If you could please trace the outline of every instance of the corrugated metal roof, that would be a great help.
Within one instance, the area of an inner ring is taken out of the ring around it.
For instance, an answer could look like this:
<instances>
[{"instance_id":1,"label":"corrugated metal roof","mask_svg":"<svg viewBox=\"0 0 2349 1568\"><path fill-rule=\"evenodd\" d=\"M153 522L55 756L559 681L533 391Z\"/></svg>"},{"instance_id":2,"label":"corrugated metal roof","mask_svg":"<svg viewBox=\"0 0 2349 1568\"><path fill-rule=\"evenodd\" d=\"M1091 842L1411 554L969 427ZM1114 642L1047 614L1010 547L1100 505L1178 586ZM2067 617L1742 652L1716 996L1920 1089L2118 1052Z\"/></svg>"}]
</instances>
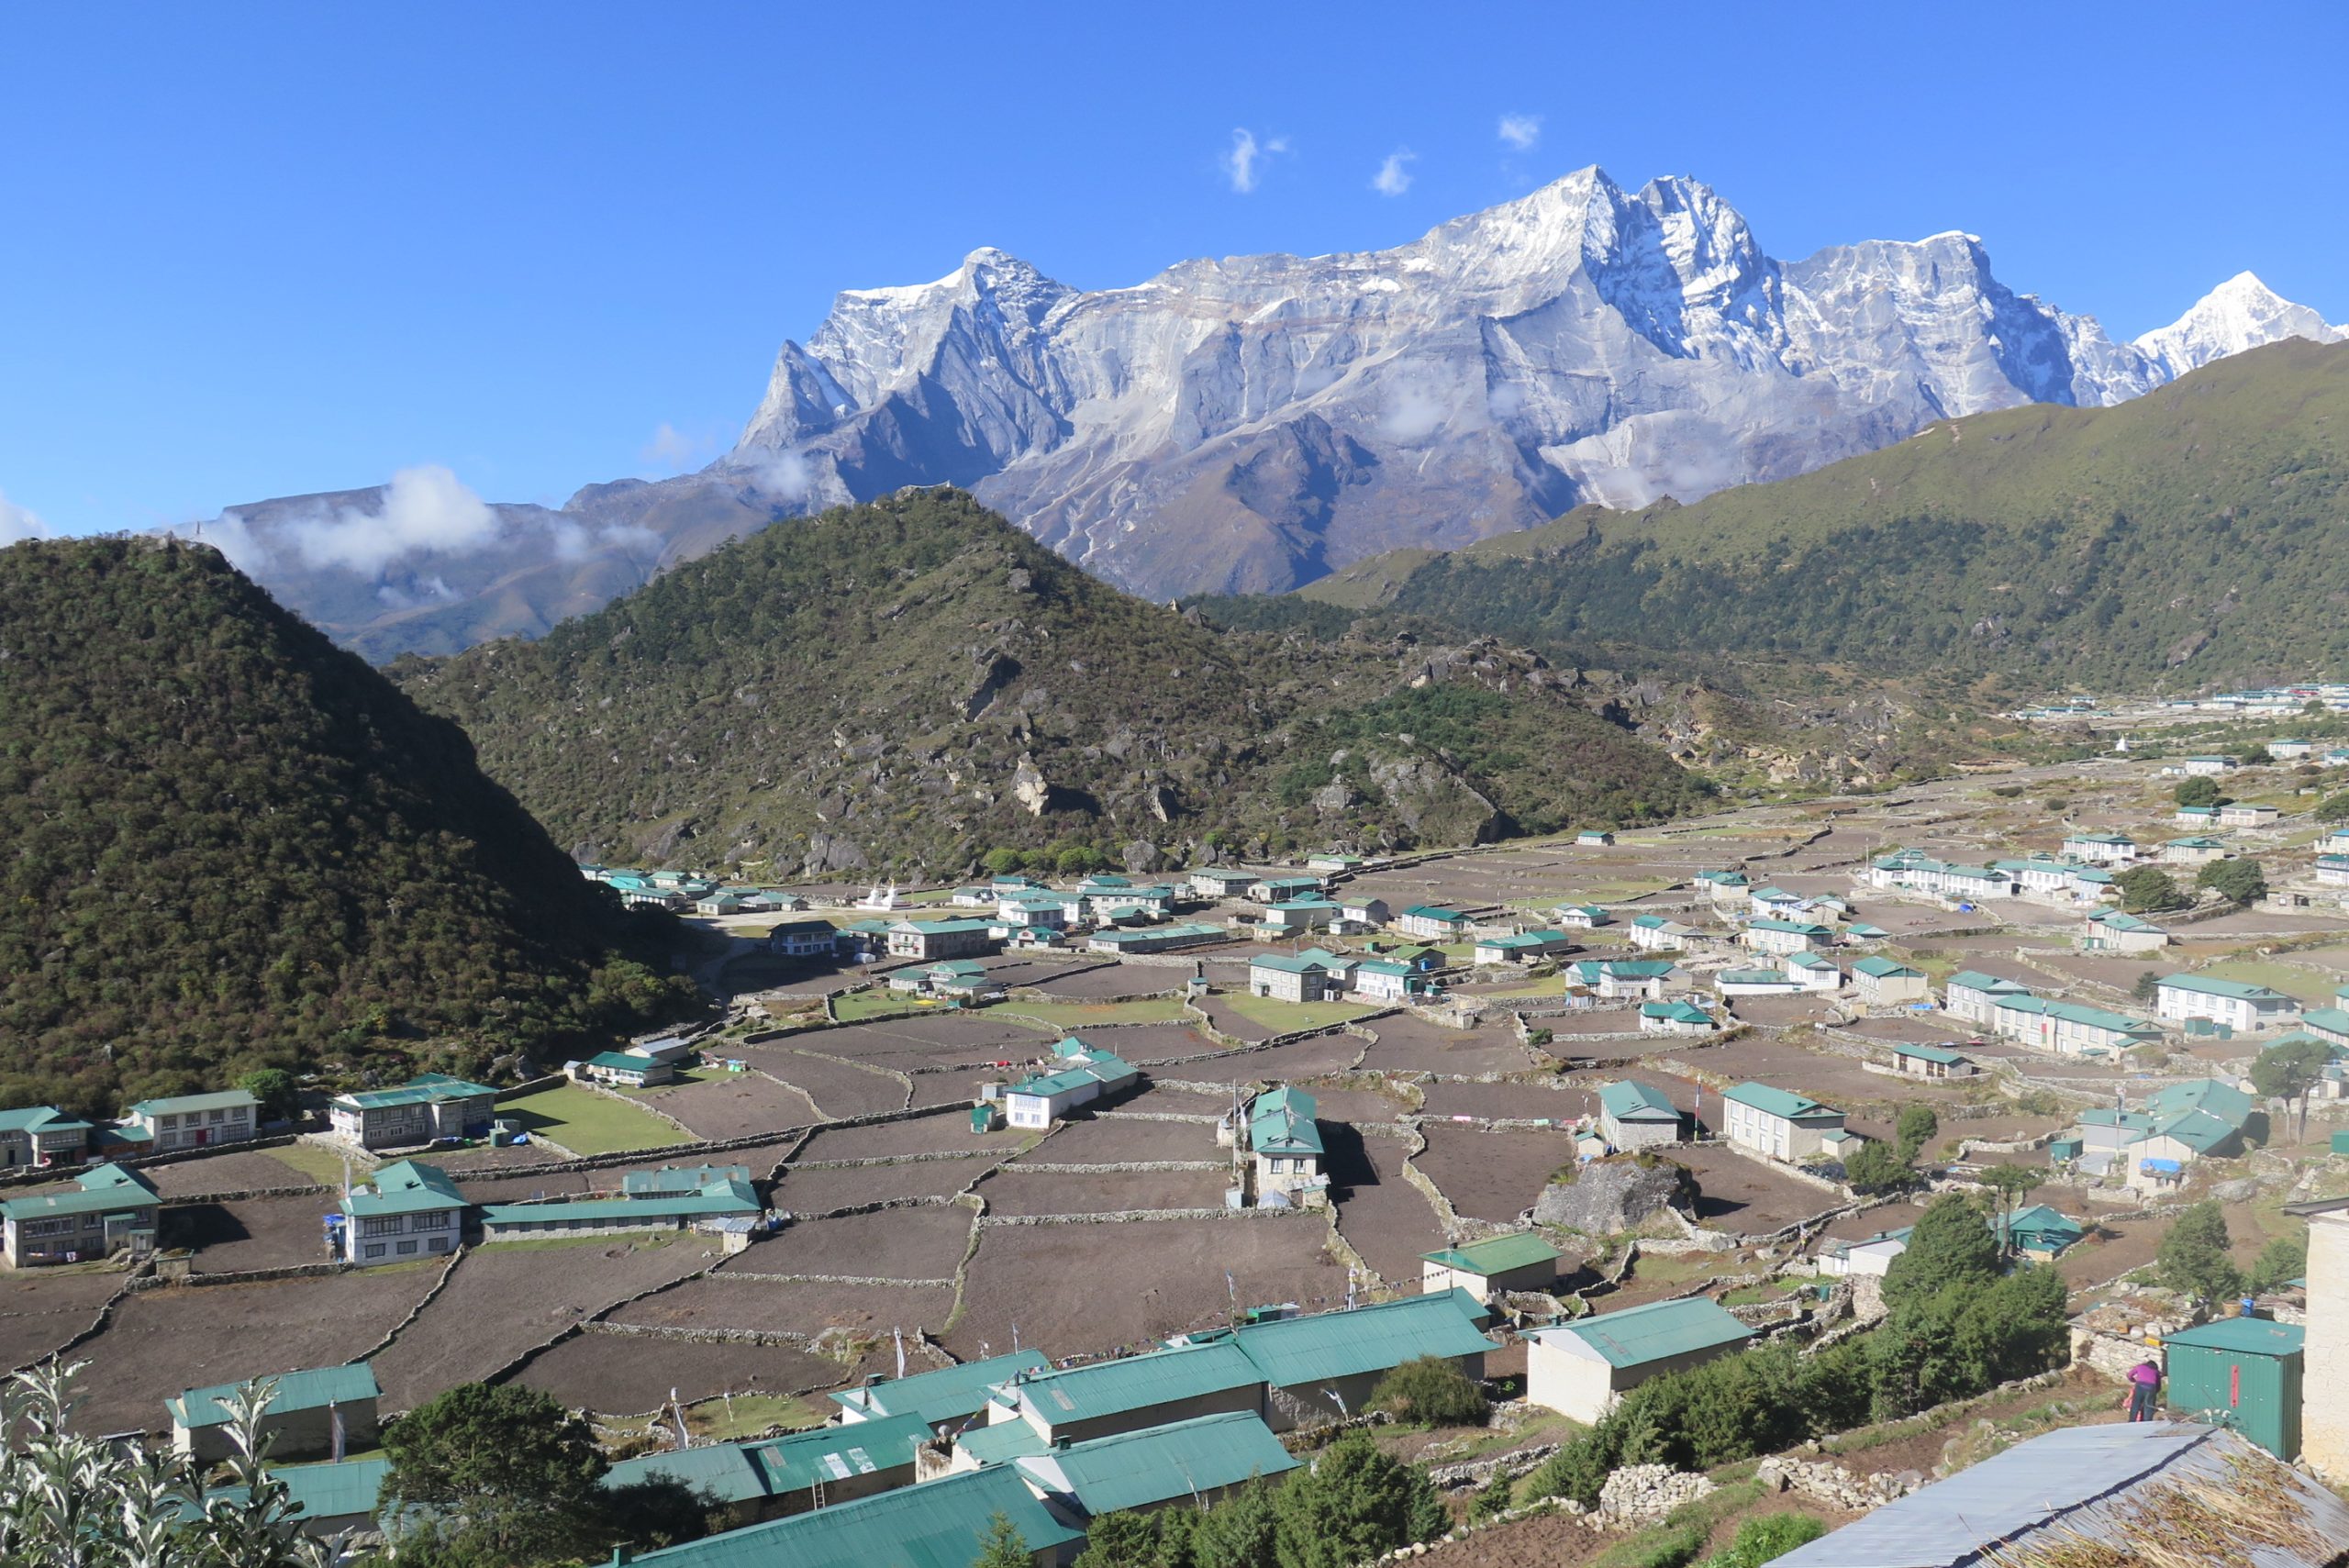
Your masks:
<instances>
[{"instance_id":1,"label":"corrugated metal roof","mask_svg":"<svg viewBox=\"0 0 2349 1568\"><path fill-rule=\"evenodd\" d=\"M275 1386L267 1409L272 1416L376 1398L380 1392L371 1366L363 1362L345 1365L273 1374ZM192 1429L226 1423L230 1414L219 1400L235 1394L242 1383L229 1383L190 1390L163 1402L176 1423Z\"/></svg>"},{"instance_id":2,"label":"corrugated metal roof","mask_svg":"<svg viewBox=\"0 0 2349 1568\"><path fill-rule=\"evenodd\" d=\"M1016 1418L974 1428L954 1439L955 1449L983 1464L1003 1462L1048 1451L1052 1445L1034 1426L1023 1418Z\"/></svg>"},{"instance_id":3,"label":"corrugated metal roof","mask_svg":"<svg viewBox=\"0 0 2349 1568\"><path fill-rule=\"evenodd\" d=\"M1432 1261L1459 1271L1485 1275L1497 1274L1544 1262L1555 1262L1561 1254L1538 1235L1530 1231L1500 1236L1422 1255L1424 1261Z\"/></svg>"},{"instance_id":4,"label":"corrugated metal roof","mask_svg":"<svg viewBox=\"0 0 2349 1568\"><path fill-rule=\"evenodd\" d=\"M1613 1367L1633 1367L1680 1355L1749 1340L1753 1331L1709 1297L1700 1296L1623 1309L1536 1331L1535 1337L1572 1336L1600 1354Z\"/></svg>"},{"instance_id":5,"label":"corrugated metal roof","mask_svg":"<svg viewBox=\"0 0 2349 1568\"><path fill-rule=\"evenodd\" d=\"M933 1426L963 1418L985 1407L992 1388L1023 1371L1041 1370L1050 1364L1042 1352L1026 1350L896 1379L883 1379L856 1388L834 1392L829 1397L846 1407L871 1417L918 1414Z\"/></svg>"},{"instance_id":6,"label":"corrugated metal roof","mask_svg":"<svg viewBox=\"0 0 2349 1568\"><path fill-rule=\"evenodd\" d=\"M1792 1120L1814 1119L1831 1117L1841 1117L1842 1113L1805 1096L1753 1082L1746 1082L1727 1091L1724 1097L1765 1113Z\"/></svg>"},{"instance_id":7,"label":"corrugated metal roof","mask_svg":"<svg viewBox=\"0 0 2349 1568\"><path fill-rule=\"evenodd\" d=\"M1450 1359L1486 1352L1494 1347L1472 1323L1484 1310L1467 1292L1457 1290L1399 1298L1394 1301L1250 1325L1230 1331L1229 1339L1240 1347L1273 1387L1288 1387L1392 1368L1426 1355Z\"/></svg>"},{"instance_id":8,"label":"corrugated metal roof","mask_svg":"<svg viewBox=\"0 0 2349 1568\"><path fill-rule=\"evenodd\" d=\"M2265 1459L2244 1438L2220 1429L2186 1423L2110 1423L2064 1429L2030 1440L1775 1560L1778 1568L1981 1568L1993 1548L2007 1556L2076 1534L2102 1543L2115 1540L2132 1505L2152 1484L2191 1478L2228 1484L2228 1459ZM2343 1543L2349 1542L2349 1507L2322 1487L2278 1466L2277 1473L2302 1501L2310 1530L2327 1544L2318 1555L2263 1547L2247 1553L2257 1568L2317 1568L2337 1560Z\"/></svg>"},{"instance_id":9,"label":"corrugated metal roof","mask_svg":"<svg viewBox=\"0 0 2349 1568\"><path fill-rule=\"evenodd\" d=\"M1006 1387L1051 1425L1119 1414L1264 1383L1264 1374L1238 1345L1227 1340L1167 1348L1135 1356L1042 1373Z\"/></svg>"},{"instance_id":10,"label":"corrugated metal roof","mask_svg":"<svg viewBox=\"0 0 2349 1568\"><path fill-rule=\"evenodd\" d=\"M1663 1092L1643 1083L1626 1080L1602 1084L1598 1093L1599 1101L1607 1112L1620 1120L1659 1120L1668 1118L1677 1123L1679 1111Z\"/></svg>"},{"instance_id":11,"label":"corrugated metal roof","mask_svg":"<svg viewBox=\"0 0 2349 1568\"><path fill-rule=\"evenodd\" d=\"M979 1554L995 1515L1002 1514L1032 1551L1047 1551L1080 1539L1081 1532L1059 1522L1038 1501L1017 1472L1007 1466L992 1466L763 1524L725 1532L681 1546L640 1554L634 1562L661 1568L967 1568Z\"/></svg>"},{"instance_id":12,"label":"corrugated metal roof","mask_svg":"<svg viewBox=\"0 0 2349 1568\"><path fill-rule=\"evenodd\" d=\"M1274 1475L1299 1465L1256 1415L1241 1412L1204 1417L1085 1441L1019 1460L1014 1466L1045 1491L1073 1496L1088 1516L1153 1505L1235 1485L1255 1475Z\"/></svg>"},{"instance_id":13,"label":"corrugated metal roof","mask_svg":"<svg viewBox=\"0 0 2349 1568\"><path fill-rule=\"evenodd\" d=\"M345 1210L355 1218L365 1218L429 1212L470 1206L445 1173L437 1167L410 1161L403 1161L376 1170L368 1186L354 1189L345 1201Z\"/></svg>"},{"instance_id":14,"label":"corrugated metal roof","mask_svg":"<svg viewBox=\"0 0 2349 1568\"><path fill-rule=\"evenodd\" d=\"M773 1491L780 1493L914 1463L916 1448L930 1437L930 1426L918 1413L818 1429L752 1446L752 1454Z\"/></svg>"},{"instance_id":15,"label":"corrugated metal roof","mask_svg":"<svg viewBox=\"0 0 2349 1568\"><path fill-rule=\"evenodd\" d=\"M2241 1353L2284 1356L2299 1353L2305 1348L2306 1329L2266 1319L2236 1318L2219 1318L2206 1325L2164 1335L2165 1346L2194 1346Z\"/></svg>"}]
</instances>

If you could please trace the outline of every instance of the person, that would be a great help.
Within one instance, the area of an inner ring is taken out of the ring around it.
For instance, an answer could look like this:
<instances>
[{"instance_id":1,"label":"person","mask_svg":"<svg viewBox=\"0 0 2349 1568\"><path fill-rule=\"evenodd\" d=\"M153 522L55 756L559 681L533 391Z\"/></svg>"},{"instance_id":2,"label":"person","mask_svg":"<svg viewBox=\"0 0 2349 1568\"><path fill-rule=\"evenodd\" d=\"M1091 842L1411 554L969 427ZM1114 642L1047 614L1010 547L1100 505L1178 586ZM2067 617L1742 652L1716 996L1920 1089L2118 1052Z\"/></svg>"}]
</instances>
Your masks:
<instances>
[{"instance_id":1,"label":"person","mask_svg":"<svg viewBox=\"0 0 2349 1568\"><path fill-rule=\"evenodd\" d=\"M2162 1381L2162 1372L2154 1361L2149 1357L2131 1369L2128 1377L2130 1387L2128 1418L2132 1422L2147 1422L2154 1420L2157 1391Z\"/></svg>"}]
</instances>

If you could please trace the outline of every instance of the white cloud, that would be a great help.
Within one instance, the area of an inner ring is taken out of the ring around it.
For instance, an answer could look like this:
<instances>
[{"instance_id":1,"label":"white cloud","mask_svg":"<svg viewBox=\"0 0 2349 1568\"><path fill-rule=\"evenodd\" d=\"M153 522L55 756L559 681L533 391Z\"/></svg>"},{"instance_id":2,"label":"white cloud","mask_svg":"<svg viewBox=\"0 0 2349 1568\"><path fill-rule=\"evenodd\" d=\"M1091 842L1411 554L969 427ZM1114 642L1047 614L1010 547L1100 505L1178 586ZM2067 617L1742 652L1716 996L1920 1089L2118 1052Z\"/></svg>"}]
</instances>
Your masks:
<instances>
[{"instance_id":1,"label":"white cloud","mask_svg":"<svg viewBox=\"0 0 2349 1568\"><path fill-rule=\"evenodd\" d=\"M1385 159L1371 183L1371 188L1382 195L1391 196L1400 195L1409 189L1413 177L1406 166L1415 161L1417 155L1406 149L1398 149Z\"/></svg>"},{"instance_id":2,"label":"white cloud","mask_svg":"<svg viewBox=\"0 0 2349 1568\"><path fill-rule=\"evenodd\" d=\"M288 522L283 530L306 562L312 566L336 566L372 575L397 558L420 553L462 554L496 540L500 526L495 512L444 466L424 465L395 472L384 494L381 511L370 514L354 507L338 507L329 513Z\"/></svg>"},{"instance_id":3,"label":"white cloud","mask_svg":"<svg viewBox=\"0 0 2349 1568\"><path fill-rule=\"evenodd\" d=\"M1244 127L1233 129L1231 146L1223 161L1231 188L1235 193L1247 194L1255 190L1261 177L1260 166L1275 155L1287 153L1290 147L1286 138L1271 138L1260 143L1252 132Z\"/></svg>"},{"instance_id":4,"label":"white cloud","mask_svg":"<svg viewBox=\"0 0 2349 1568\"><path fill-rule=\"evenodd\" d=\"M1447 420L1448 411L1443 403L1416 385L1406 384L1388 388L1378 425L1379 433L1386 439L1408 446L1419 444L1441 428Z\"/></svg>"},{"instance_id":5,"label":"white cloud","mask_svg":"<svg viewBox=\"0 0 2349 1568\"><path fill-rule=\"evenodd\" d=\"M1542 116L1512 113L1503 115L1498 121L1497 135L1501 141L1515 151L1531 151L1538 144L1542 134Z\"/></svg>"},{"instance_id":6,"label":"white cloud","mask_svg":"<svg viewBox=\"0 0 2349 1568\"><path fill-rule=\"evenodd\" d=\"M50 537L50 531L43 520L28 508L9 501L4 493L0 493L0 547L29 539Z\"/></svg>"},{"instance_id":7,"label":"white cloud","mask_svg":"<svg viewBox=\"0 0 2349 1568\"><path fill-rule=\"evenodd\" d=\"M256 535L241 515L229 510L212 521L195 524L184 532L175 528L173 531L218 549L234 566L250 576L257 576L268 570L273 562L272 551Z\"/></svg>"},{"instance_id":8,"label":"white cloud","mask_svg":"<svg viewBox=\"0 0 2349 1568\"><path fill-rule=\"evenodd\" d=\"M797 451L783 450L767 456L749 467L752 484L771 498L789 504L796 504L807 498L813 484L811 473L804 458Z\"/></svg>"},{"instance_id":9,"label":"white cloud","mask_svg":"<svg viewBox=\"0 0 2349 1568\"><path fill-rule=\"evenodd\" d=\"M663 420L641 450L640 456L643 461L676 473L697 465L714 450L715 443L707 438L690 435Z\"/></svg>"}]
</instances>

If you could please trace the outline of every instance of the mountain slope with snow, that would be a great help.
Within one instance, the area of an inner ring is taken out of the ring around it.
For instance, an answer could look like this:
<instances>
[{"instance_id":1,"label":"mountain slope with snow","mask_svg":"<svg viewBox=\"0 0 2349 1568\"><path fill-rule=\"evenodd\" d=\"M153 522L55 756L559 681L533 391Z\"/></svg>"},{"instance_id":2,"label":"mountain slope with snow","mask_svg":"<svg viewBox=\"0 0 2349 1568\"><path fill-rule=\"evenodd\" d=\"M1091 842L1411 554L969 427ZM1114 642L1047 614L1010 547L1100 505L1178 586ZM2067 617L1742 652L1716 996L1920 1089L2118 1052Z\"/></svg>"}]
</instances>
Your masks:
<instances>
[{"instance_id":1,"label":"mountain slope with snow","mask_svg":"<svg viewBox=\"0 0 2349 1568\"><path fill-rule=\"evenodd\" d=\"M2349 339L2349 327L2328 325L2315 310L2281 298L2248 270L2221 284L2172 325L2140 336L2132 345L2173 379L2213 361L2288 338L2303 338L2323 344Z\"/></svg>"}]
</instances>

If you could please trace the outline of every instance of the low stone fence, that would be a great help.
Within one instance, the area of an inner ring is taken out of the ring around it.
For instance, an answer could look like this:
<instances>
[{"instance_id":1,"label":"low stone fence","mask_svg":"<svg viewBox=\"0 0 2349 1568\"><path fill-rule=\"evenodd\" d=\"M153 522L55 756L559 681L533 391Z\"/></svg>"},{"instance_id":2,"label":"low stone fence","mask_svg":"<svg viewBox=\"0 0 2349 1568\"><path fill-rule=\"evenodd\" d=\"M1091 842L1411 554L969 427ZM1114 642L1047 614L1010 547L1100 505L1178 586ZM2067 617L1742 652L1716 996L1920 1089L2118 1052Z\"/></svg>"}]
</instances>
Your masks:
<instances>
[{"instance_id":1,"label":"low stone fence","mask_svg":"<svg viewBox=\"0 0 2349 1568\"><path fill-rule=\"evenodd\" d=\"M448 1256L439 1277L399 1322L394 1325L373 1347L351 1360L365 1362L386 1351L404 1330L415 1323L430 1305L445 1291L462 1260L468 1254L469 1249L462 1245Z\"/></svg>"},{"instance_id":2,"label":"low stone fence","mask_svg":"<svg viewBox=\"0 0 2349 1568\"><path fill-rule=\"evenodd\" d=\"M125 1286L128 1292L139 1293L158 1289L196 1288L217 1285L251 1284L320 1277L355 1272L355 1266L346 1262L333 1261L207 1273L191 1273L176 1278L165 1278L159 1275L135 1278Z\"/></svg>"}]
</instances>

